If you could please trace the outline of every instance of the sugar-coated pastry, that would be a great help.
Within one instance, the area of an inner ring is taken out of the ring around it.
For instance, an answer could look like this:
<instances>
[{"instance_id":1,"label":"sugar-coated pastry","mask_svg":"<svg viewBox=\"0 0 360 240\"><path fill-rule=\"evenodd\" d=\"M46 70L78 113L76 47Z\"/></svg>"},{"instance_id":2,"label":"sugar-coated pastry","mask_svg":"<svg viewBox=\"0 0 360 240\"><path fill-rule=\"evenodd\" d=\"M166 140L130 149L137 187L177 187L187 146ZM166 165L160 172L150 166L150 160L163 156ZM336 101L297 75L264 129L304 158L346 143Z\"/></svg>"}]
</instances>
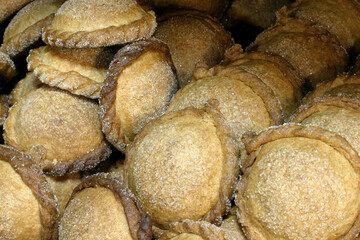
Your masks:
<instances>
[{"instance_id":1,"label":"sugar-coated pastry","mask_svg":"<svg viewBox=\"0 0 360 240\"><path fill-rule=\"evenodd\" d=\"M17 11L33 0L3 0L0 5L0 24Z\"/></svg>"},{"instance_id":2,"label":"sugar-coated pastry","mask_svg":"<svg viewBox=\"0 0 360 240\"><path fill-rule=\"evenodd\" d=\"M225 50L233 45L233 41L229 32L227 32L219 22L215 19L206 14L196 11L185 10L181 11L177 11L166 13L158 18L159 23L155 33L155 37L163 41L169 46L172 58L177 71L180 87L183 87L192 80L193 71L197 65L205 65L211 67L219 63L224 57Z\"/></svg>"},{"instance_id":3,"label":"sugar-coated pastry","mask_svg":"<svg viewBox=\"0 0 360 240\"><path fill-rule=\"evenodd\" d=\"M152 240L151 223L149 217L145 215L137 201L127 187L115 178L105 174L96 174L86 178L75 188L62 216L58 222L58 227L56 237L60 240L105 239L142 240Z\"/></svg>"},{"instance_id":4,"label":"sugar-coated pastry","mask_svg":"<svg viewBox=\"0 0 360 240\"><path fill-rule=\"evenodd\" d=\"M100 100L102 127L108 141L114 145L119 150L124 152L126 145L133 141L135 135L141 130L144 125L152 119L162 115L166 110L171 99L177 88L177 82L175 68L170 56L169 48L161 41L154 39L148 39L130 44L119 50L113 60L110 66L100 93Z\"/></svg>"},{"instance_id":5,"label":"sugar-coated pastry","mask_svg":"<svg viewBox=\"0 0 360 240\"><path fill-rule=\"evenodd\" d=\"M2 89L6 84L8 82L15 76L16 72L16 67L14 63L7 54L6 54L1 51L0 52L0 89Z\"/></svg>"},{"instance_id":6,"label":"sugar-coated pastry","mask_svg":"<svg viewBox=\"0 0 360 240\"><path fill-rule=\"evenodd\" d=\"M218 111L209 107L198 109L190 107L185 109L168 113L150 122L136 135L134 141L128 146L125 163L125 179L130 189L134 194L145 211L150 217L154 226L163 229L168 229L170 224L188 219L196 221L201 220L213 223L220 223L222 217L227 211L230 206L235 183L239 173L239 168L238 164L239 152L233 133L225 123Z\"/></svg>"},{"instance_id":7,"label":"sugar-coated pastry","mask_svg":"<svg viewBox=\"0 0 360 240\"><path fill-rule=\"evenodd\" d=\"M257 135L249 135L245 140L246 153L242 157L244 173L239 182L235 202L238 209L239 220L247 236L252 239L352 239L359 233L360 225L360 219L359 215L360 209L360 159L356 150L339 134L314 126L304 126L292 124L288 124L278 127L269 128Z\"/></svg>"},{"instance_id":8,"label":"sugar-coated pastry","mask_svg":"<svg viewBox=\"0 0 360 240\"><path fill-rule=\"evenodd\" d=\"M4 137L5 143L21 151L28 153L37 159L45 172L58 176L63 175L68 172L73 173L93 167L110 155L111 150L101 130L101 124L99 116L99 107L97 103L89 99L77 96L63 90L47 87L42 87L31 92L21 99L12 107L4 124Z\"/></svg>"},{"instance_id":9,"label":"sugar-coated pastry","mask_svg":"<svg viewBox=\"0 0 360 240\"><path fill-rule=\"evenodd\" d=\"M58 216L57 202L53 193L39 165L27 155L7 146L0 145L0 234L0 238L5 240L16 239L51 239Z\"/></svg>"},{"instance_id":10,"label":"sugar-coated pastry","mask_svg":"<svg viewBox=\"0 0 360 240\"><path fill-rule=\"evenodd\" d=\"M39 88L43 84L32 72L28 72L25 77L18 82L12 90L10 94L9 95L9 104L12 106L24 96L28 93Z\"/></svg>"},{"instance_id":11,"label":"sugar-coated pastry","mask_svg":"<svg viewBox=\"0 0 360 240\"><path fill-rule=\"evenodd\" d=\"M42 32L42 28L43 28L50 24L55 13L65 0L35 0L24 7L14 16L5 30L1 50L12 58L14 58L20 54L25 52L37 42L41 39Z\"/></svg>"},{"instance_id":12,"label":"sugar-coated pastry","mask_svg":"<svg viewBox=\"0 0 360 240\"><path fill-rule=\"evenodd\" d=\"M51 24L44 28L42 39L46 43L53 46L72 48L77 48L100 47L121 44L149 37L153 34L157 25L154 12L150 11L146 11L134 0L125 0L121 1L113 0L68 0L57 11Z\"/></svg>"},{"instance_id":13,"label":"sugar-coated pastry","mask_svg":"<svg viewBox=\"0 0 360 240\"><path fill-rule=\"evenodd\" d=\"M110 63L115 54L113 49L107 48L71 49L47 46L43 46L36 49L31 50L29 56L27 57L28 69L34 73L38 77L40 81L53 87L57 87L68 91L74 94L85 96L91 98L99 98L101 88Z\"/></svg>"}]
</instances>

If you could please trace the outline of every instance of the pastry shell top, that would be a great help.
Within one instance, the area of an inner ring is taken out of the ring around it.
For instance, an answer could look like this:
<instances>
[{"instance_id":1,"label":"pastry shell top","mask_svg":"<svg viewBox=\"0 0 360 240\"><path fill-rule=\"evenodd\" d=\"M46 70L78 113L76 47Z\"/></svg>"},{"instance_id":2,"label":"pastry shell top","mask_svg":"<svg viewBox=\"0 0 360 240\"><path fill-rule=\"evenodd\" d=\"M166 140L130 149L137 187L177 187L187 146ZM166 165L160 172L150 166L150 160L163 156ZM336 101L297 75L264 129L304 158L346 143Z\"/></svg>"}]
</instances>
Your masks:
<instances>
[{"instance_id":1,"label":"pastry shell top","mask_svg":"<svg viewBox=\"0 0 360 240\"><path fill-rule=\"evenodd\" d=\"M68 0L58 10L51 24L47 26L44 30L42 38L45 43L54 46L72 48L77 48L100 47L121 44L149 37L153 34L157 25L154 12L150 11L146 12L141 7L135 0L127 0L123 1L111 0Z\"/></svg>"},{"instance_id":2,"label":"pastry shell top","mask_svg":"<svg viewBox=\"0 0 360 240\"><path fill-rule=\"evenodd\" d=\"M274 25L258 35L255 41L248 46L247 51L262 51L281 56L285 58L300 74L309 88L314 88L317 83L325 81L329 81L335 79L337 75L342 73L346 70L348 58L346 51L340 44L336 36L329 33L326 29L316 26L310 21L303 19L293 19L282 16L283 9L278 13L280 18Z\"/></svg>"},{"instance_id":3,"label":"pastry shell top","mask_svg":"<svg viewBox=\"0 0 360 240\"><path fill-rule=\"evenodd\" d=\"M181 221L185 219L207 221L212 223L219 222L230 206L235 183L239 173L238 159L239 153L233 134L217 111L209 107L198 109L189 107L185 109L168 113L148 123L136 137L127 149L125 168L125 178L130 189L135 195L145 211L151 218L154 226L164 229L168 229L171 223Z\"/></svg>"},{"instance_id":4,"label":"pastry shell top","mask_svg":"<svg viewBox=\"0 0 360 240\"><path fill-rule=\"evenodd\" d=\"M119 150L124 152L126 145L132 141L134 137L148 121L161 115L166 111L171 98L177 89L177 84L174 66L171 59L169 50L163 42L155 39L149 39L128 45L119 50L113 60L110 66L100 93L100 97L101 117L103 125L103 131L108 141L114 145Z\"/></svg>"},{"instance_id":5,"label":"pastry shell top","mask_svg":"<svg viewBox=\"0 0 360 240\"><path fill-rule=\"evenodd\" d=\"M8 82L10 80L15 76L16 72L16 68L14 63L7 54L6 54L1 51L0 52L0 79L1 81L0 88L4 87L4 83Z\"/></svg>"},{"instance_id":6,"label":"pastry shell top","mask_svg":"<svg viewBox=\"0 0 360 240\"><path fill-rule=\"evenodd\" d=\"M301 0L293 3L287 10L286 15L291 17L308 19L326 29L337 36L342 46L348 50L352 48L359 54L360 52L360 3L352 0L327 0L323 1L311 0Z\"/></svg>"},{"instance_id":7,"label":"pastry shell top","mask_svg":"<svg viewBox=\"0 0 360 240\"><path fill-rule=\"evenodd\" d=\"M9 1L2 1L2 3L0 5L0 23L1 23L17 11L33 0L13 0Z\"/></svg>"},{"instance_id":8,"label":"pastry shell top","mask_svg":"<svg viewBox=\"0 0 360 240\"><path fill-rule=\"evenodd\" d=\"M204 65L211 67L219 63L224 57L225 50L233 45L233 40L231 36L217 20L206 14L197 11L183 10L168 12L158 17L157 19L159 23L154 36L163 41L169 46L172 59L176 68L180 87L183 87L192 80L193 72L198 65Z\"/></svg>"},{"instance_id":9,"label":"pastry shell top","mask_svg":"<svg viewBox=\"0 0 360 240\"><path fill-rule=\"evenodd\" d=\"M0 190L1 194L0 213L0 221L1 237L4 239L50 239L54 230L55 223L58 216L57 204L54 196L39 166L28 156L8 146L0 145L0 170L1 186Z\"/></svg>"},{"instance_id":10,"label":"pastry shell top","mask_svg":"<svg viewBox=\"0 0 360 240\"><path fill-rule=\"evenodd\" d=\"M50 24L54 15L57 10L65 0L35 0L27 5L18 12L11 21L5 30L3 39L3 43L1 47L2 51L8 54L12 59L18 55L29 48L32 44L41 39L42 32L42 28L43 28Z\"/></svg>"},{"instance_id":11,"label":"pastry shell top","mask_svg":"<svg viewBox=\"0 0 360 240\"><path fill-rule=\"evenodd\" d=\"M252 239L352 239L358 234L360 227L359 211L360 207L359 201L360 193L360 159L358 154L344 138L337 134L318 127L288 124L278 127L269 128L256 136L250 134L244 139L247 152L242 158L244 173L238 185L235 202L239 209L238 216L246 234Z\"/></svg>"},{"instance_id":12,"label":"pastry shell top","mask_svg":"<svg viewBox=\"0 0 360 240\"><path fill-rule=\"evenodd\" d=\"M333 80L334 81L319 83L314 90L310 92L304 97L303 102L304 104L312 101L316 98L321 96L332 95L344 95L342 94L349 95L355 97L360 97L360 75L354 74L356 75L350 75L346 74L339 76Z\"/></svg>"},{"instance_id":13,"label":"pastry shell top","mask_svg":"<svg viewBox=\"0 0 360 240\"><path fill-rule=\"evenodd\" d=\"M43 85L43 84L32 72L28 72L25 77L18 82L13 89L9 95L9 104L12 106L24 96L30 92L37 89Z\"/></svg>"},{"instance_id":14,"label":"pastry shell top","mask_svg":"<svg viewBox=\"0 0 360 240\"><path fill-rule=\"evenodd\" d=\"M48 173L58 176L68 172L72 173L87 169L95 166L110 154L110 148L101 130L101 124L98 113L99 111L99 106L91 100L73 95L63 90L47 87L42 87L31 92L24 97L12 107L4 124L4 139L7 145L12 146L21 151L26 152L38 159L43 170Z\"/></svg>"},{"instance_id":15,"label":"pastry shell top","mask_svg":"<svg viewBox=\"0 0 360 240\"><path fill-rule=\"evenodd\" d=\"M74 94L85 96L91 98L99 98L100 94L100 90L111 61L114 56L113 50L109 48L71 49L47 46L43 46L36 49L31 50L29 56L27 57L28 67L29 70L34 72L41 82L45 83L53 87L57 87L68 91Z\"/></svg>"},{"instance_id":16,"label":"pastry shell top","mask_svg":"<svg viewBox=\"0 0 360 240\"><path fill-rule=\"evenodd\" d=\"M151 222L148 216L144 215L141 207L133 195L124 184L107 174L99 173L86 178L75 188L62 216L58 222L58 229L57 236L59 240L66 239L68 240L73 239L102 239L106 236L110 239L139 240L150 240L152 236L151 227Z\"/></svg>"},{"instance_id":17,"label":"pastry shell top","mask_svg":"<svg viewBox=\"0 0 360 240\"><path fill-rule=\"evenodd\" d=\"M291 116L290 121L307 125L314 125L336 132L341 135L360 153L360 140L357 138L360 134L360 99L349 96L344 95L340 96L325 96L316 98L312 101L299 107L295 113Z\"/></svg>"}]
</instances>

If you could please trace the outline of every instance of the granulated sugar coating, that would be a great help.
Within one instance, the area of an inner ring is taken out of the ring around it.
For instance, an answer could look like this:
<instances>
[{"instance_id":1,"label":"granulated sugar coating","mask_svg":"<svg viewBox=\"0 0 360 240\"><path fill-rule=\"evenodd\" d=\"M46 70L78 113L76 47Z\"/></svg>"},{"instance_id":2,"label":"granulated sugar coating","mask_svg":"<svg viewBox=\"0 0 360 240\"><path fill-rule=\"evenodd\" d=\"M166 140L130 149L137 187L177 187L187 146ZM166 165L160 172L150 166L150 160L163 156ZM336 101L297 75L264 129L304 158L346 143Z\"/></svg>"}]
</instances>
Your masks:
<instances>
[{"instance_id":1,"label":"granulated sugar coating","mask_svg":"<svg viewBox=\"0 0 360 240\"><path fill-rule=\"evenodd\" d=\"M153 225L162 228L168 228L170 223L188 219L196 220L203 219L213 222L225 212L230 200L238 171L238 157L235 143L227 129L219 121L216 116L198 109L189 108L181 111L169 113L149 123L135 138L134 142L129 146L125 169L126 178L130 189L135 195L146 213L150 215Z\"/></svg>"},{"instance_id":2,"label":"granulated sugar coating","mask_svg":"<svg viewBox=\"0 0 360 240\"><path fill-rule=\"evenodd\" d=\"M242 197L238 196L238 204L240 204L240 220L252 237L256 236L260 239L336 239L348 233L359 213L360 181L358 170L341 153L322 141L303 137L292 137L280 139L266 143L260 148L255 161L247 174Z\"/></svg>"}]
</instances>

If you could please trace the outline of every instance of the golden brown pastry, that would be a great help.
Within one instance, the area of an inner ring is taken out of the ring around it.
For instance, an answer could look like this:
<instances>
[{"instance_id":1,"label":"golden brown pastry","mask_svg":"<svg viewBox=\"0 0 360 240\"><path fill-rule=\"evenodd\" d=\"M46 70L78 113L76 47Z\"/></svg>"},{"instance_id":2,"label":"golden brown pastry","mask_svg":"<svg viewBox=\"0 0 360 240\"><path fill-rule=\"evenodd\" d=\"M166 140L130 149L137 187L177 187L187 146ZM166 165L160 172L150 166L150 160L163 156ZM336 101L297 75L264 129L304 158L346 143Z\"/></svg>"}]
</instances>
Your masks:
<instances>
[{"instance_id":1,"label":"golden brown pastry","mask_svg":"<svg viewBox=\"0 0 360 240\"><path fill-rule=\"evenodd\" d=\"M148 123L136 136L134 142L130 144L127 150L125 165L125 178L130 189L134 194L143 208L152 220L153 226L164 229L168 229L170 224L187 219L208 221L212 223L221 222L221 216L225 214L230 205L235 183L239 173L238 159L239 153L233 134L224 121L221 115L211 107L199 109L189 107L185 109L168 113Z\"/></svg>"},{"instance_id":2,"label":"golden brown pastry","mask_svg":"<svg viewBox=\"0 0 360 240\"><path fill-rule=\"evenodd\" d=\"M0 23L1 23L17 11L33 0L2 0L1 4L0 5Z\"/></svg>"},{"instance_id":3,"label":"golden brown pastry","mask_svg":"<svg viewBox=\"0 0 360 240\"><path fill-rule=\"evenodd\" d=\"M80 173L76 173L74 174L67 174L63 176L59 177L57 177L49 175L45 175L46 179L49 184L51 189L55 195L57 199L60 215L62 215L64 211L66 205L70 198L72 193L76 186L80 184L81 182L81 175Z\"/></svg>"},{"instance_id":4,"label":"golden brown pastry","mask_svg":"<svg viewBox=\"0 0 360 240\"><path fill-rule=\"evenodd\" d=\"M156 26L155 14L151 11L144 11L141 7L135 0L126 0L122 1L112 0L68 0L58 10L51 24L47 26L44 30L42 38L45 43L54 46L72 48L100 47L121 44L149 37L154 33Z\"/></svg>"},{"instance_id":5,"label":"golden brown pastry","mask_svg":"<svg viewBox=\"0 0 360 240\"><path fill-rule=\"evenodd\" d=\"M73 173L93 167L110 155L110 150L109 144L105 140L104 136L101 130L101 123L99 117L99 107L97 103L88 99L76 96L62 90L48 87L42 87L31 92L21 99L12 107L4 124L4 139L6 144L12 146L20 151L28 153L38 159L43 170L48 173L58 176L63 175L68 172Z\"/></svg>"},{"instance_id":6,"label":"golden brown pastry","mask_svg":"<svg viewBox=\"0 0 360 240\"><path fill-rule=\"evenodd\" d=\"M336 95L347 95L352 96L355 98L359 98L360 96L360 75L353 75L345 74L339 76L334 80L329 82L325 82L318 84L314 90L310 92L304 97L303 102L304 104L312 101L316 98L321 96Z\"/></svg>"},{"instance_id":7,"label":"golden brown pastry","mask_svg":"<svg viewBox=\"0 0 360 240\"><path fill-rule=\"evenodd\" d=\"M193 1L185 0L149 0L149 4L156 8L164 9L166 9L162 11L168 11L172 9L190 9L197 10L208 13L208 14L217 18L220 18L228 4L228 0L191 0Z\"/></svg>"},{"instance_id":8,"label":"golden brown pastry","mask_svg":"<svg viewBox=\"0 0 360 240\"><path fill-rule=\"evenodd\" d=\"M4 125L3 124L8 114L9 108L9 99L8 95L4 94L0 94L0 125Z\"/></svg>"},{"instance_id":9,"label":"golden brown pastry","mask_svg":"<svg viewBox=\"0 0 360 240\"><path fill-rule=\"evenodd\" d=\"M343 95L338 96L325 96L316 98L312 101L299 107L295 113L291 116L290 120L291 122L300 123L306 125L315 125L338 133L342 136L360 153L360 140L357 138L360 134L360 99L354 97Z\"/></svg>"},{"instance_id":10,"label":"golden brown pastry","mask_svg":"<svg viewBox=\"0 0 360 240\"><path fill-rule=\"evenodd\" d=\"M0 88L1 90L4 86L9 81L15 76L16 72L16 68L14 63L7 54L4 53L0 51Z\"/></svg>"},{"instance_id":11,"label":"golden brown pastry","mask_svg":"<svg viewBox=\"0 0 360 240\"><path fill-rule=\"evenodd\" d=\"M239 209L238 212L239 220L249 239L352 239L358 234L360 227L360 219L359 215L360 207L360 159L358 154L344 138L337 134L318 127L288 124L282 126L268 129L255 136L244 138L247 154L242 156L245 171L238 185L235 202Z\"/></svg>"},{"instance_id":12,"label":"golden brown pastry","mask_svg":"<svg viewBox=\"0 0 360 240\"><path fill-rule=\"evenodd\" d=\"M148 121L161 115L166 111L170 100L177 89L177 85L175 69L170 56L169 50L165 44L155 39L149 39L144 41L140 41L126 46L119 50L110 66L100 93L100 98L101 116L103 127L103 131L108 141L114 145L119 150L124 152L126 145L133 141L134 137Z\"/></svg>"},{"instance_id":13,"label":"golden brown pastry","mask_svg":"<svg viewBox=\"0 0 360 240\"><path fill-rule=\"evenodd\" d=\"M116 160L112 166L111 165L107 172L112 176L122 182L125 182L124 172L125 164L124 166L125 159L125 155L121 155L116 157Z\"/></svg>"},{"instance_id":14,"label":"golden brown pastry","mask_svg":"<svg viewBox=\"0 0 360 240\"><path fill-rule=\"evenodd\" d=\"M342 73L346 70L348 57L344 48L342 48L336 36L330 33L323 28L318 27L308 20L302 19L293 19L285 17L281 17L274 26L270 27L259 35L253 43L248 46L247 51L261 51L284 57L300 74L309 88L314 88L316 84L320 82L333 80L338 74Z\"/></svg>"},{"instance_id":15,"label":"golden brown pastry","mask_svg":"<svg viewBox=\"0 0 360 240\"><path fill-rule=\"evenodd\" d=\"M0 233L1 239L51 239L58 213L57 204L54 196L39 166L28 156L10 147L0 145L0 152Z\"/></svg>"},{"instance_id":16,"label":"golden brown pastry","mask_svg":"<svg viewBox=\"0 0 360 240\"><path fill-rule=\"evenodd\" d=\"M101 88L110 63L115 54L112 49L108 48L71 49L47 46L43 46L39 48L31 50L29 56L27 57L28 69L33 72L38 77L40 81L54 87L57 87L68 91L74 94L85 96L91 98L99 98Z\"/></svg>"},{"instance_id":17,"label":"golden brown pastry","mask_svg":"<svg viewBox=\"0 0 360 240\"><path fill-rule=\"evenodd\" d=\"M216 76L212 76L193 81L176 93L170 103L168 111L183 109L190 106L195 107L200 107L209 102L213 102L222 114L226 122L232 129L242 149L241 136L248 131L253 131L257 132L270 126L281 124L283 121L280 105L272 90L259 79L255 76L241 69L227 68Z\"/></svg>"},{"instance_id":18,"label":"golden brown pastry","mask_svg":"<svg viewBox=\"0 0 360 240\"><path fill-rule=\"evenodd\" d=\"M39 88L43 84L32 72L28 72L24 78L18 82L12 90L9 96L9 102L11 106L13 105L28 93Z\"/></svg>"},{"instance_id":19,"label":"golden brown pastry","mask_svg":"<svg viewBox=\"0 0 360 240\"><path fill-rule=\"evenodd\" d=\"M42 32L42 28L43 28L50 24L55 13L65 0L35 0L27 5L23 8L14 16L5 30L1 50L12 58L14 58L27 50L35 43L41 39Z\"/></svg>"},{"instance_id":20,"label":"golden brown pastry","mask_svg":"<svg viewBox=\"0 0 360 240\"><path fill-rule=\"evenodd\" d=\"M226 11L225 16L223 21L226 26L233 27L240 23L245 22L254 26L262 28L266 28L275 23L276 17L276 11L285 5L289 5L290 1L288 0L263 0L259 1L243 0L234 0Z\"/></svg>"},{"instance_id":21,"label":"golden brown pastry","mask_svg":"<svg viewBox=\"0 0 360 240\"><path fill-rule=\"evenodd\" d=\"M62 240L100 239L146 240L151 240L152 235L151 230L151 223L149 217L145 216L140 206L132 194L125 185L114 178L104 174L97 174L84 179L80 185L76 187L65 209L63 216L59 219L57 239Z\"/></svg>"},{"instance_id":22,"label":"golden brown pastry","mask_svg":"<svg viewBox=\"0 0 360 240\"><path fill-rule=\"evenodd\" d=\"M251 52L243 53L241 49L234 47L227 52L228 59L222 65L214 67L214 74L221 71L225 68L239 68L244 70L247 72L256 76L274 91L274 93L279 100L282 108L283 114L286 120L294 110L300 105L302 97L302 90L303 80L291 65L284 59L279 56L270 55L264 52Z\"/></svg>"},{"instance_id":23,"label":"golden brown pastry","mask_svg":"<svg viewBox=\"0 0 360 240\"><path fill-rule=\"evenodd\" d=\"M211 67L219 63L224 57L225 50L232 46L233 42L230 33L227 32L217 20L203 13L195 11L176 11L168 13L158 18L158 26L154 36L163 41L169 46L172 58L177 71L180 87L183 87L192 80L192 75L194 70L197 65L205 65Z\"/></svg>"},{"instance_id":24,"label":"golden brown pastry","mask_svg":"<svg viewBox=\"0 0 360 240\"><path fill-rule=\"evenodd\" d=\"M326 29L337 36L342 46L347 50L354 51L356 55L360 53L360 3L355 0L297 0L286 10L286 15L291 17L307 19Z\"/></svg>"}]
</instances>

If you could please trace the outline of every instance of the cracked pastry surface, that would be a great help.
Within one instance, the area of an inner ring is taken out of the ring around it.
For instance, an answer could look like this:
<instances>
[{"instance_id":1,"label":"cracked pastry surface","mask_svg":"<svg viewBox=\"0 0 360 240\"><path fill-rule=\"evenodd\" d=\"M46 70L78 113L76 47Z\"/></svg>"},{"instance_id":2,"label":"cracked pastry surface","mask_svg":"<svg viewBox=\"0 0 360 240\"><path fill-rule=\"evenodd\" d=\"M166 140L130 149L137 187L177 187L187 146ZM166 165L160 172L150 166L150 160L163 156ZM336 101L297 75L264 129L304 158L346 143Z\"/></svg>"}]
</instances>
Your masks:
<instances>
[{"instance_id":1,"label":"cracked pastry surface","mask_svg":"<svg viewBox=\"0 0 360 240\"><path fill-rule=\"evenodd\" d=\"M146 11L134 0L117 1L113 0L68 0L57 11L51 24L44 29L42 39L46 44L53 46L72 48L77 48L100 47L121 44L150 37L155 30L156 26L155 14L151 11Z\"/></svg>"},{"instance_id":2,"label":"cracked pastry surface","mask_svg":"<svg viewBox=\"0 0 360 240\"><path fill-rule=\"evenodd\" d=\"M71 94L63 90L47 87L42 87L29 93L12 107L4 124L4 139L7 145L12 146L21 151L26 152L38 159L43 170L54 175L62 175L68 172L77 172L94 166L110 154L109 144L105 140L104 136L101 130L101 123L99 117L99 108L98 104L91 100Z\"/></svg>"}]
</instances>

